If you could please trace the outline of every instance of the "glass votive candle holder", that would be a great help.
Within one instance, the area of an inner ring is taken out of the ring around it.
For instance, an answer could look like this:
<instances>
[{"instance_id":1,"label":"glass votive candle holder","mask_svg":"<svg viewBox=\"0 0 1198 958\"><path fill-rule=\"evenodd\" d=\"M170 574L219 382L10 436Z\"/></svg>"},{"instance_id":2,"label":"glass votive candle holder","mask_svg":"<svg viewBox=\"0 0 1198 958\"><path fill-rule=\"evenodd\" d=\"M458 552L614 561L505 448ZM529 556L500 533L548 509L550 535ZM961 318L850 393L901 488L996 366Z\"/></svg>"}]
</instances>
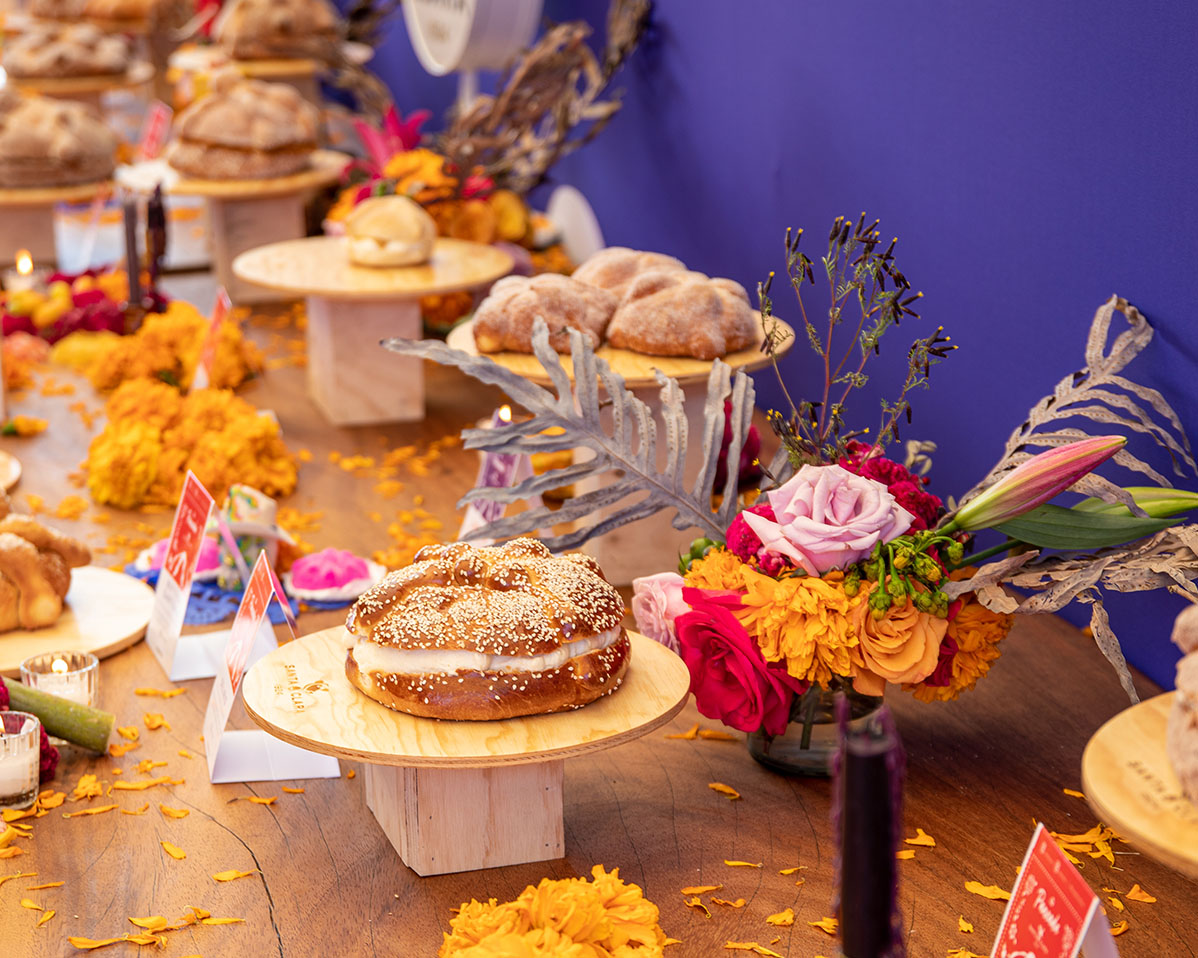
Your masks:
<instances>
[{"instance_id":1,"label":"glass votive candle holder","mask_svg":"<svg viewBox=\"0 0 1198 958\"><path fill-rule=\"evenodd\" d=\"M40 723L36 716L22 711L0 711L0 809L24 809L30 807L38 796L40 763Z\"/></svg>"},{"instance_id":2,"label":"glass votive candle holder","mask_svg":"<svg viewBox=\"0 0 1198 958\"><path fill-rule=\"evenodd\" d=\"M89 652L59 651L40 654L26 659L20 666L21 680L23 684L86 706L94 706L98 695L98 658Z\"/></svg>"}]
</instances>

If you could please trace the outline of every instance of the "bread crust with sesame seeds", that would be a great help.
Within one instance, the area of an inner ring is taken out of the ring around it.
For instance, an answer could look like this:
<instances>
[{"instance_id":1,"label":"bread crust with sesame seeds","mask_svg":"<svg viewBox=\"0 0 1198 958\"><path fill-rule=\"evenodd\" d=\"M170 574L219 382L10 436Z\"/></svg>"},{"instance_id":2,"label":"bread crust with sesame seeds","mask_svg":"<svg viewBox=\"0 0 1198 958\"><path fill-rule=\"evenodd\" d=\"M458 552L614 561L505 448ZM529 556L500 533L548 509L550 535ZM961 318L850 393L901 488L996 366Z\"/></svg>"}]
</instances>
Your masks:
<instances>
[{"instance_id":1,"label":"bread crust with sesame seeds","mask_svg":"<svg viewBox=\"0 0 1198 958\"><path fill-rule=\"evenodd\" d=\"M498 547L478 548L465 543L422 548L411 566L393 573L357 600L345 623L353 646L346 655L346 675L354 686L381 704L410 714L445 719L492 720L578 708L618 688L628 667L630 645L622 624L624 606L618 592L605 580L594 560L582 555L554 556L537 540L517 539Z\"/></svg>"}]
</instances>

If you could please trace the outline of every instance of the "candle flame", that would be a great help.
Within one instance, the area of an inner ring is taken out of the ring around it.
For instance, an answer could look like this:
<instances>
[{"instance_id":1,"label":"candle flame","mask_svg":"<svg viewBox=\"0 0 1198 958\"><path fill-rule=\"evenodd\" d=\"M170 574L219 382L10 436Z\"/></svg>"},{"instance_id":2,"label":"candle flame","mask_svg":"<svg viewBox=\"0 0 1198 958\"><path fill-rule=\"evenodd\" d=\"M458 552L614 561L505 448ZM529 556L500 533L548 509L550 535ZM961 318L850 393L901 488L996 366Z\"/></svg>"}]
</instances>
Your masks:
<instances>
[{"instance_id":1,"label":"candle flame","mask_svg":"<svg viewBox=\"0 0 1198 958\"><path fill-rule=\"evenodd\" d=\"M510 422L512 417L511 408L510 406L505 404L498 411L499 418L504 422Z\"/></svg>"},{"instance_id":2,"label":"candle flame","mask_svg":"<svg viewBox=\"0 0 1198 958\"><path fill-rule=\"evenodd\" d=\"M55 658L51 665L52 672L59 674L65 673L70 669L68 664L63 658Z\"/></svg>"},{"instance_id":3,"label":"candle flame","mask_svg":"<svg viewBox=\"0 0 1198 958\"><path fill-rule=\"evenodd\" d=\"M16 255L16 268L18 273L23 276L31 273L33 266L32 258L30 252L25 249L20 249Z\"/></svg>"}]
</instances>

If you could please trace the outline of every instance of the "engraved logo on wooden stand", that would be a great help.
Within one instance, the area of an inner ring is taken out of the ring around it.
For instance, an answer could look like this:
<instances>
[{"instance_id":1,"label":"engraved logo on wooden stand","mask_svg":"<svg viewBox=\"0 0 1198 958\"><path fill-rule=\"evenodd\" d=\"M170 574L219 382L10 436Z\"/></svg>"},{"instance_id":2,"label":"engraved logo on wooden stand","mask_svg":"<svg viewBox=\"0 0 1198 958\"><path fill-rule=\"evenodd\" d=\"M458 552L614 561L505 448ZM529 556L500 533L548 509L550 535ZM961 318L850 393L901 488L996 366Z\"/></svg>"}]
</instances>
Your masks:
<instances>
[{"instance_id":1,"label":"engraved logo on wooden stand","mask_svg":"<svg viewBox=\"0 0 1198 958\"><path fill-rule=\"evenodd\" d=\"M296 666L290 663L286 663L283 668L287 682L274 685L275 695L281 698L288 698L291 702L292 710L296 712L302 712L318 704L316 697L319 693L330 693L328 683L322 679L307 681L301 680Z\"/></svg>"}]
</instances>

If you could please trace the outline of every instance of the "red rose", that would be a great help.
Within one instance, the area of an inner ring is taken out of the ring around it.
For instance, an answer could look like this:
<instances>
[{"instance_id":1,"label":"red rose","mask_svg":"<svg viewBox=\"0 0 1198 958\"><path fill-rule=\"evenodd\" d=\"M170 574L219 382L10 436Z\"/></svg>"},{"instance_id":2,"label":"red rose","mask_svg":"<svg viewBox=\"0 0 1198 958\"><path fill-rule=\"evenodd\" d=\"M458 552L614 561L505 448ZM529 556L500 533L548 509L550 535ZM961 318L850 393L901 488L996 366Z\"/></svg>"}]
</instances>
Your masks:
<instances>
[{"instance_id":1,"label":"red rose","mask_svg":"<svg viewBox=\"0 0 1198 958\"><path fill-rule=\"evenodd\" d=\"M692 610L675 618L675 628L681 655L691 675L690 691L694 694L698 710L703 715L745 732L761 729L771 736L785 732L794 695L806 687L783 670L769 667L756 644L732 612L741 606L739 594L716 595L700 589L686 588L682 595Z\"/></svg>"}]
</instances>

